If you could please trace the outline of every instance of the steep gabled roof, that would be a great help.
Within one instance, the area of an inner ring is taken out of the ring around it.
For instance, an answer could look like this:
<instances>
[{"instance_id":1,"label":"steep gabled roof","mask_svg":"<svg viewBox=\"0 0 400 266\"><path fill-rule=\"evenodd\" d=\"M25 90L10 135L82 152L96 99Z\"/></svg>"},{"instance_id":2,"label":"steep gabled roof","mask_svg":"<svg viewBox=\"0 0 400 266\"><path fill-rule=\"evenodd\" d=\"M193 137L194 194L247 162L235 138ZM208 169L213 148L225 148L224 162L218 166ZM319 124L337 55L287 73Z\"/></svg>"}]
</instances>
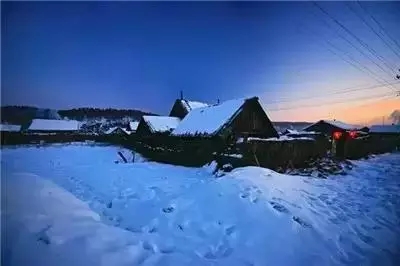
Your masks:
<instances>
[{"instance_id":1,"label":"steep gabled roof","mask_svg":"<svg viewBox=\"0 0 400 266\"><path fill-rule=\"evenodd\" d=\"M0 124L0 131L5 132L19 132L21 129L21 125L4 124Z\"/></svg>"},{"instance_id":2,"label":"steep gabled roof","mask_svg":"<svg viewBox=\"0 0 400 266\"><path fill-rule=\"evenodd\" d=\"M213 135L220 131L223 127L227 124L239 113L241 108L245 102L250 99L243 98L243 99L230 100L216 105L199 108L197 108L189 112L187 116L183 119L176 129L172 133L172 135L197 135L195 134Z\"/></svg>"},{"instance_id":3,"label":"steep gabled roof","mask_svg":"<svg viewBox=\"0 0 400 266\"><path fill-rule=\"evenodd\" d=\"M370 128L369 132L372 133L395 133L400 134L400 125L372 125Z\"/></svg>"},{"instance_id":4,"label":"steep gabled roof","mask_svg":"<svg viewBox=\"0 0 400 266\"><path fill-rule=\"evenodd\" d=\"M28 129L28 130L37 131L75 131L79 130L79 121L73 120L58 120L38 119L33 119L31 124Z\"/></svg>"},{"instance_id":5,"label":"steep gabled roof","mask_svg":"<svg viewBox=\"0 0 400 266\"><path fill-rule=\"evenodd\" d=\"M149 127L152 133L161 133L165 132L170 131L176 128L180 122L180 119L175 117L163 116L142 116L143 120Z\"/></svg>"}]
</instances>

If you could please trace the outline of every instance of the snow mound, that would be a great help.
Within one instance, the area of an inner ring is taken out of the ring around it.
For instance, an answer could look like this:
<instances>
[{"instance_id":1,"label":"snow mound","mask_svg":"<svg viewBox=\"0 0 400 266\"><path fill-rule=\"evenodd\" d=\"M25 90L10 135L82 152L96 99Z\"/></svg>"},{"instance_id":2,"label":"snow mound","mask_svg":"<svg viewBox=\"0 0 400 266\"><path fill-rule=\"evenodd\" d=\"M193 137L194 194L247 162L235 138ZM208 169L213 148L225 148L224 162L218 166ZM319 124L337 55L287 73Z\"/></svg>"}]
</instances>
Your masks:
<instances>
[{"instance_id":1,"label":"snow mound","mask_svg":"<svg viewBox=\"0 0 400 266\"><path fill-rule=\"evenodd\" d=\"M6 230L3 244L7 250L13 251L3 253L6 265L125 265L129 264L136 265L153 254L144 248L141 243L133 233L114 227L106 225L100 221L100 216L89 209L87 205L51 182L31 174L15 174L5 179L7 188L6 194L2 193L3 199L6 204L5 212Z\"/></svg>"}]
</instances>

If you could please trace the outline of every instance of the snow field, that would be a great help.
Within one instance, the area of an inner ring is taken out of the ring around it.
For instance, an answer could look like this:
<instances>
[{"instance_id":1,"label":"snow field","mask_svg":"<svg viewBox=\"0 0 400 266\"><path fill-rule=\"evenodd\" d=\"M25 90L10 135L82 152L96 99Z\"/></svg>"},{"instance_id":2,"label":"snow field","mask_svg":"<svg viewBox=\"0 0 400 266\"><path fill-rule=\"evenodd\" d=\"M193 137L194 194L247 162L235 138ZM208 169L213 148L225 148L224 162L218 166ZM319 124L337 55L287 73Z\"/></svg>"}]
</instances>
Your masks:
<instances>
[{"instance_id":1,"label":"snow field","mask_svg":"<svg viewBox=\"0 0 400 266\"><path fill-rule=\"evenodd\" d=\"M8 218L9 229L40 224L35 228L19 234L30 240L27 245L35 244L43 250L43 257L50 257L48 263L44 262L37 265L50 265L52 253L45 250L50 249L66 256L79 247L79 255L65 260L66 265L71 265L71 259L92 261L92 265L222 265L377 265L394 265L395 258L399 255L399 237L400 175L399 154L383 155L367 161L354 162L357 166L347 176L337 176L326 179L282 175L267 169L251 167L235 169L219 179L212 175L212 166L200 168L187 168L145 161L138 156L133 164L116 163L118 148L76 145L33 148L2 149L2 178L12 182L14 189L28 190L43 181L48 184L50 180L70 193L54 193L70 196L55 197L54 202L65 202L62 208L47 208L49 199L41 201L36 199L18 201L19 197L13 197L19 204L6 208L14 211ZM15 252L8 258L12 261L24 246L10 245ZM34 213L42 213L40 207L49 211L45 220ZM32 233L44 235L44 241L32 238ZM30 220L23 219L26 209L31 210ZM30 173L23 178L16 178L21 172ZM91 210L70 194L87 203ZM52 233L55 229L60 227L58 237ZM62 215L56 211L61 210L66 213ZM10 189L7 185L3 195Z\"/></svg>"}]
</instances>

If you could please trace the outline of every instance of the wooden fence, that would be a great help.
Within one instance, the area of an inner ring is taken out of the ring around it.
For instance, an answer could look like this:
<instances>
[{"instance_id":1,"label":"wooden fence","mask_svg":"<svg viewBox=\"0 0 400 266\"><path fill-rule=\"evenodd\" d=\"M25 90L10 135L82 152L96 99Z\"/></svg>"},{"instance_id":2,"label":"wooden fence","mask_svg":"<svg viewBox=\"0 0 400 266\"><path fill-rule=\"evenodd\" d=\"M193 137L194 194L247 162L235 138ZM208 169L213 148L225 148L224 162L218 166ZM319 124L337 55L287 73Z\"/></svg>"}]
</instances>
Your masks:
<instances>
[{"instance_id":1,"label":"wooden fence","mask_svg":"<svg viewBox=\"0 0 400 266\"><path fill-rule=\"evenodd\" d=\"M315 140L309 139L299 139L276 141L253 140L240 144L240 150L244 157L244 160L249 164L257 165L273 169L282 168L290 168L305 167L310 160L326 156L329 147L329 143L327 139L321 139L323 138Z\"/></svg>"}]
</instances>

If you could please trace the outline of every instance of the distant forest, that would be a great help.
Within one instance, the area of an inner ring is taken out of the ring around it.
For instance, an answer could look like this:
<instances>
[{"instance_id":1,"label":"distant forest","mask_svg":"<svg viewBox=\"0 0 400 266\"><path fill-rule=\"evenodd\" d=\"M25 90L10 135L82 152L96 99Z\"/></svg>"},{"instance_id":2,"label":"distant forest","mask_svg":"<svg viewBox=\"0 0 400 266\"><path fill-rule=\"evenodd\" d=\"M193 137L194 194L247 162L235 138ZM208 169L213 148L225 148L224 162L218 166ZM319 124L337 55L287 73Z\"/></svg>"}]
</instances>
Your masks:
<instances>
[{"instance_id":1,"label":"distant forest","mask_svg":"<svg viewBox=\"0 0 400 266\"><path fill-rule=\"evenodd\" d=\"M28 106L5 106L1 108L1 120L3 123L6 122L13 124L28 125L34 118L51 119L63 119L66 117L69 119L77 120L81 121L85 119L94 119L103 117L107 119L118 119L129 116L133 119L138 120L144 115L156 115L154 114L133 109L116 109L110 108L106 109L94 108L78 108L63 110L46 109Z\"/></svg>"},{"instance_id":2,"label":"distant forest","mask_svg":"<svg viewBox=\"0 0 400 266\"><path fill-rule=\"evenodd\" d=\"M63 110L58 110L58 114L63 117L67 117L70 119L80 120L87 119L99 118L103 117L107 119L117 119L125 117L130 117L134 119L139 120L144 115L156 115L154 114L134 109L116 109L110 108L106 109L94 108L73 108L75 109Z\"/></svg>"}]
</instances>

